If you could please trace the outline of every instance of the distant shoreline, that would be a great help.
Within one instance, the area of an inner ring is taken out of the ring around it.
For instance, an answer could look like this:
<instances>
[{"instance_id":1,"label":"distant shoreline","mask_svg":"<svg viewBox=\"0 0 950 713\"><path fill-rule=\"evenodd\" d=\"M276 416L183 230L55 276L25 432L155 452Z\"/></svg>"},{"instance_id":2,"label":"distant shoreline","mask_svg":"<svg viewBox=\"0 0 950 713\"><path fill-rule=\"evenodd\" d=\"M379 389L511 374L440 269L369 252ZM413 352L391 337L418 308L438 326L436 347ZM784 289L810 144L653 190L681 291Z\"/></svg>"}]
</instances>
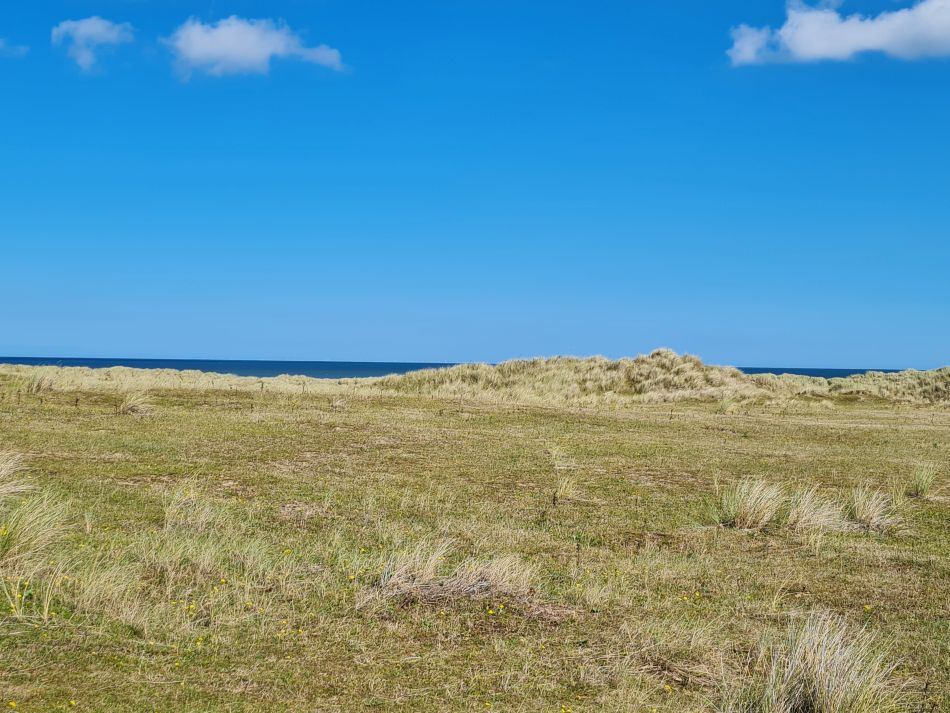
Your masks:
<instances>
[{"instance_id":1,"label":"distant shoreline","mask_svg":"<svg viewBox=\"0 0 950 713\"><path fill-rule=\"evenodd\" d=\"M0 356L0 364L101 368L120 367L147 369L161 369L188 370L264 378L284 375L331 379L354 378L367 378L408 373L425 369L455 366L455 363L427 362L362 362L340 361L167 359L39 357ZM838 378L870 372L897 373L899 369L856 368L852 369L832 368L770 367L735 367L747 374L788 374L828 378Z\"/></svg>"}]
</instances>

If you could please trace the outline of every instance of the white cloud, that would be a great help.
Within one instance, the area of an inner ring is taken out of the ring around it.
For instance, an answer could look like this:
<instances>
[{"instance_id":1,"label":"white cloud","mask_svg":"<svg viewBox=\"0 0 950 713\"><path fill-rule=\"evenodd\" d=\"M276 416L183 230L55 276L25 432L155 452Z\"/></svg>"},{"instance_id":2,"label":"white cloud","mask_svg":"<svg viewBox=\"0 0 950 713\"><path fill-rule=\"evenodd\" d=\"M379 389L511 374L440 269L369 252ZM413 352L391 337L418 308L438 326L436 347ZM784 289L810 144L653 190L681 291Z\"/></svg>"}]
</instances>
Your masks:
<instances>
[{"instance_id":1,"label":"white cloud","mask_svg":"<svg viewBox=\"0 0 950 713\"><path fill-rule=\"evenodd\" d=\"M105 45L112 45L131 42L133 38L133 27L128 23L115 23L97 16L78 20L67 20L54 27L51 34L52 43L58 45L66 41L70 43L68 51L69 56L85 71L92 69L96 62L96 48Z\"/></svg>"},{"instance_id":2,"label":"white cloud","mask_svg":"<svg viewBox=\"0 0 950 713\"><path fill-rule=\"evenodd\" d=\"M306 47L299 36L284 24L278 24L266 19L250 20L232 16L209 25L193 18L182 24L166 42L176 54L179 68L186 77L195 69L217 76L246 73L267 74L272 58L291 58L313 63L338 71L344 69L339 51L323 44L315 47Z\"/></svg>"},{"instance_id":3,"label":"white cloud","mask_svg":"<svg viewBox=\"0 0 950 713\"><path fill-rule=\"evenodd\" d=\"M734 65L757 64L769 62L804 62L824 60L848 60L863 52L879 52L898 59L909 60L927 57L950 56L950 0L920 0L910 7L884 12L872 17L856 14L845 15L837 10L837 3L812 6L796 1L788 3L786 21L780 28L740 26L732 30L733 45L727 52Z\"/></svg>"},{"instance_id":4,"label":"white cloud","mask_svg":"<svg viewBox=\"0 0 950 713\"><path fill-rule=\"evenodd\" d=\"M5 38L0 38L0 57L21 57L27 54L29 50L29 48L25 46L13 45L8 42Z\"/></svg>"}]
</instances>

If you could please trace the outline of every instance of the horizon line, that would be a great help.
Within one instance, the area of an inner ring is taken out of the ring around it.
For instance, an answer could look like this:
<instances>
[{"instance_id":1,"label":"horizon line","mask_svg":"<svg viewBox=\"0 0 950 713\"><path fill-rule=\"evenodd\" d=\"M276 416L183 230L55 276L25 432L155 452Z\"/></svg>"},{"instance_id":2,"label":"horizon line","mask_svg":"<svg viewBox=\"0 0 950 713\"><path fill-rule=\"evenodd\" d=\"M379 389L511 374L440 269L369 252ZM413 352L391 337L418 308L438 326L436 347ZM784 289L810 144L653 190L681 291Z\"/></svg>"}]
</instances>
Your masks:
<instances>
[{"instance_id":1,"label":"horizon line","mask_svg":"<svg viewBox=\"0 0 950 713\"><path fill-rule=\"evenodd\" d=\"M16 364L5 359L49 361L99 361L122 362L217 362L234 363L345 364L388 365L406 365L436 367L448 367L469 364L485 364L493 366L509 361L518 361L561 357L584 359L604 356L595 354L584 356L557 354L558 355L523 357L513 357L499 361L480 360L460 361L415 361L393 360L370 360L290 359L183 357L100 357L0 355L0 363ZM742 370L749 369L759 369L773 371L788 370L861 371L866 372L935 371L950 366L946 365L923 369L912 367L847 367L825 366L776 366L725 364L716 364L703 361L709 366L717 366ZM615 358L603 357L612 361L637 358L629 356Z\"/></svg>"}]
</instances>

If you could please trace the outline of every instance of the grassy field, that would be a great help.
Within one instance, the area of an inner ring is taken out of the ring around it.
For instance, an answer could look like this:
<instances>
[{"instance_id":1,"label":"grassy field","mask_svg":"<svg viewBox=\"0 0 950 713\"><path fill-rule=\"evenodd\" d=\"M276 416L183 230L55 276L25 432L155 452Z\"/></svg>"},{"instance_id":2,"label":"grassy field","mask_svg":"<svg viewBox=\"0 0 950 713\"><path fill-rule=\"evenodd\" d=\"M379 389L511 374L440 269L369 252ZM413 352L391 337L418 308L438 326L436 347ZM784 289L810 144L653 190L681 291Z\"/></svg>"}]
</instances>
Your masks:
<instances>
[{"instance_id":1,"label":"grassy field","mask_svg":"<svg viewBox=\"0 0 950 713\"><path fill-rule=\"evenodd\" d=\"M795 713L950 710L950 408L942 390L914 375L911 397L896 400L891 382L872 391L792 379L777 385L718 373L683 385L662 375L681 367L653 364L649 389L618 367L631 393L572 367L555 399L492 372L461 371L360 383L240 379L211 375L0 368L0 704L21 711L625 711Z\"/></svg>"}]
</instances>

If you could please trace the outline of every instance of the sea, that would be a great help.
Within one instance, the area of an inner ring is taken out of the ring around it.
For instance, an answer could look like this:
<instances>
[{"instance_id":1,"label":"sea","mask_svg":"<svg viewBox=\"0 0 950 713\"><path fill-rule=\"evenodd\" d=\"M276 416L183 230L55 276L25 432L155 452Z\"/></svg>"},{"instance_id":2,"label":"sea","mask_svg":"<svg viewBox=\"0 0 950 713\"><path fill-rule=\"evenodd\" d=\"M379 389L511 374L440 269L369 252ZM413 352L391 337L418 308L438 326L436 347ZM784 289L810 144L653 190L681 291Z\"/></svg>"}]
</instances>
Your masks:
<instances>
[{"instance_id":1,"label":"sea","mask_svg":"<svg viewBox=\"0 0 950 713\"><path fill-rule=\"evenodd\" d=\"M450 363L323 361L212 360L194 359L135 359L113 358L27 357L0 356L0 363L30 365L75 366L97 368L120 366L145 369L162 369L191 370L257 377L271 377L285 374L289 375L331 379L376 377L455 365ZM829 378L842 377L874 371L891 372L899 371L894 369L865 369L770 367L737 367L746 374L793 374Z\"/></svg>"}]
</instances>

